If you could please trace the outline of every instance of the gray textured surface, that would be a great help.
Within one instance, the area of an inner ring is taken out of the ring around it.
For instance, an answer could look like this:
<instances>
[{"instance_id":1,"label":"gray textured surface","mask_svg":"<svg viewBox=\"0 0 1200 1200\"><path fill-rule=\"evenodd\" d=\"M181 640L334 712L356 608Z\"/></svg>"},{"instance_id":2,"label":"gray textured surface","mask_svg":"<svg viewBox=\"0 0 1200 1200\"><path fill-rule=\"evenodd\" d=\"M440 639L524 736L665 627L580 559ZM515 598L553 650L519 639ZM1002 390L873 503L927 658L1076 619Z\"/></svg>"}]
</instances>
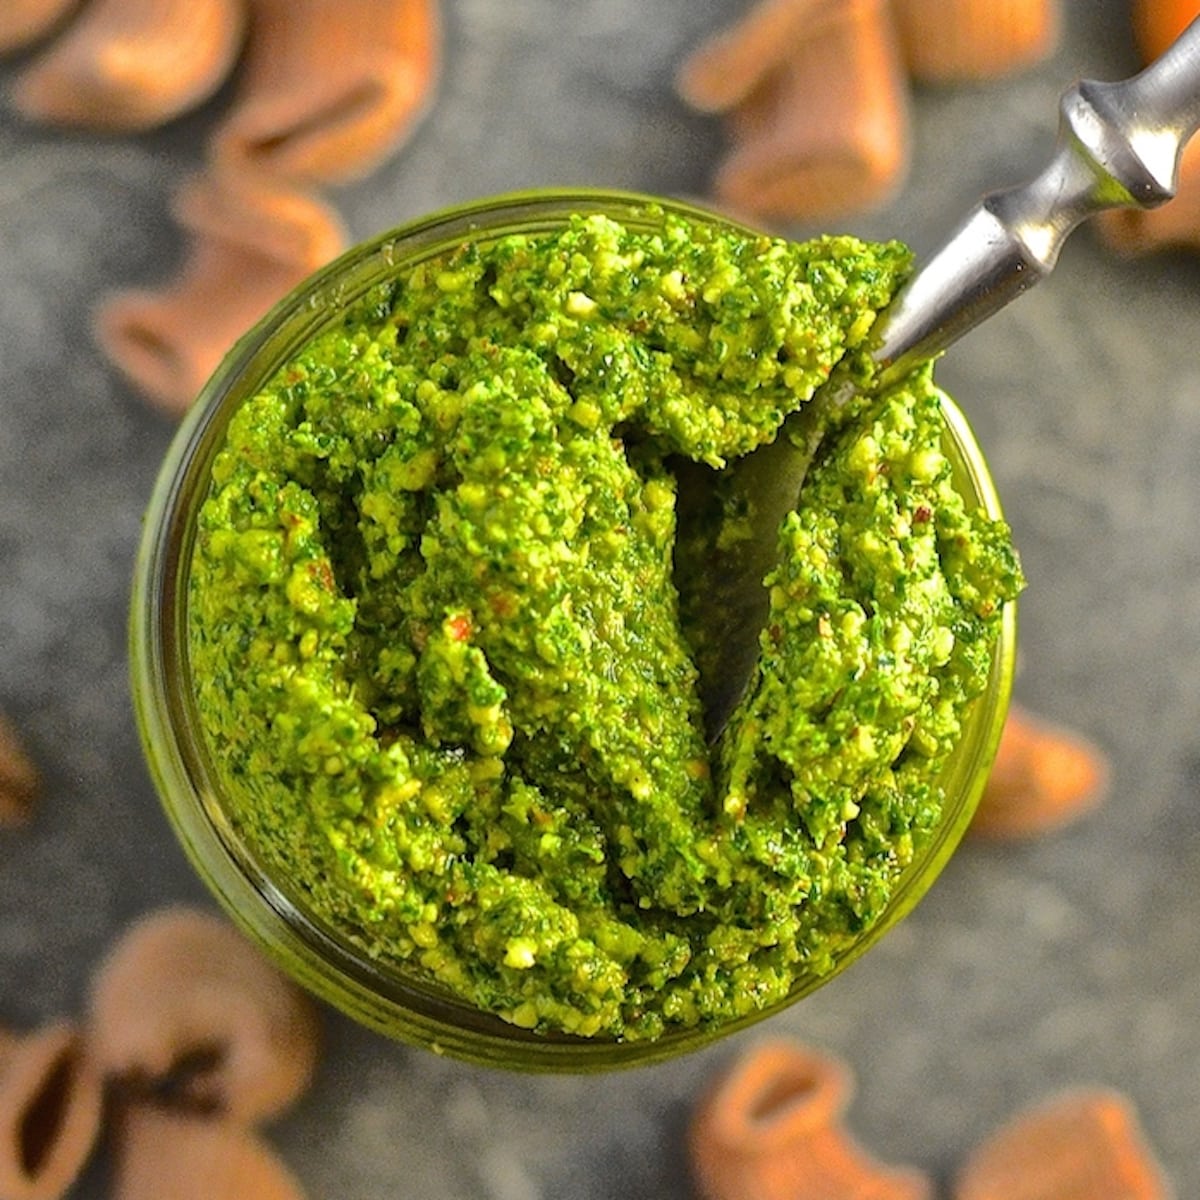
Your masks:
<instances>
[{"instance_id":1,"label":"gray textured surface","mask_svg":"<svg viewBox=\"0 0 1200 1200\"><path fill-rule=\"evenodd\" d=\"M1114 756L1113 794L1102 812L1057 835L1007 850L968 844L912 918L846 975L768 1026L846 1055L860 1076L852 1123L880 1156L918 1163L945 1182L972 1144L1017 1107L1072 1083L1103 1082L1131 1093L1182 1197L1200 1195L1200 545L1200 260L1178 256L1124 266L1083 231L1068 246L1055 278L952 352L940 374L976 423L1017 533L1032 584L1022 610L1020 699L1095 736ZM168 900L206 900L172 840L141 762L127 692L124 643L126 593L141 510L171 431L108 371L88 336L88 310L109 287L164 279L181 250L164 208L171 188L200 161L202 141L227 96L155 136L115 141L59 135L21 125L0 97L0 708L16 719L45 771L49 790L32 829L0 838L0 1020L21 1026L80 1009L90 969L126 920ZM461 0L448 6L448 66L437 105L413 142L374 177L336 197L356 237L455 200L520 186L574 182L700 194L721 142L715 126L686 112L670 93L670 74L688 47L745 7L734 0L505 0ZM464 1066L382 1041L327 1013L328 1047L314 1091L272 1133L313 1197L491 1200L689 1196L681 1136L696 1089L754 1033L674 1064L600 1078L520 1078ZM1115 79L1133 66L1121 1L1069 2L1067 41L1053 61L1013 81L917 95L913 179L887 211L843 225L857 233L900 235L927 250L982 190L1019 179L1043 162L1059 88L1080 73ZM106 1194L103 1157L76 1190L81 1198ZM0 65L3 87L21 62Z\"/></svg>"}]
</instances>

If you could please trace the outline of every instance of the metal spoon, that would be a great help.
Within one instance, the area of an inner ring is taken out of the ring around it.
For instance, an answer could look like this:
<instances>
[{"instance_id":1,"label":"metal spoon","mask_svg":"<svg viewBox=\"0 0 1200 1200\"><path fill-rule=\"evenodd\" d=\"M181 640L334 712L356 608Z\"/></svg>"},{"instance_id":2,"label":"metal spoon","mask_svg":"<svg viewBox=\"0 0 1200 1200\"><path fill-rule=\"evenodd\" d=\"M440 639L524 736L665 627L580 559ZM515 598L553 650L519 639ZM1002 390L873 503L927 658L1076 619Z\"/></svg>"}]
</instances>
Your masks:
<instances>
[{"instance_id":1,"label":"metal spoon","mask_svg":"<svg viewBox=\"0 0 1200 1200\"><path fill-rule=\"evenodd\" d=\"M1159 59L1129 80L1111 83L1082 80L1062 94L1057 147L1048 167L1026 184L986 195L951 238L906 283L875 323L870 353L883 383L941 351L1050 273L1067 236L1084 220L1107 208L1155 208L1175 195L1181 151L1200 123L1200 22L1197 18ZM767 594L760 581L773 564L780 520L796 505L803 479L823 435L854 392L854 384L832 382L786 421L777 439L737 464L739 490L750 499L753 535L714 567L705 581L700 642L711 650L700 658L701 690L708 740L715 743L746 689L758 657L760 632L767 612ZM687 518L687 484L681 479L681 526Z\"/></svg>"}]
</instances>

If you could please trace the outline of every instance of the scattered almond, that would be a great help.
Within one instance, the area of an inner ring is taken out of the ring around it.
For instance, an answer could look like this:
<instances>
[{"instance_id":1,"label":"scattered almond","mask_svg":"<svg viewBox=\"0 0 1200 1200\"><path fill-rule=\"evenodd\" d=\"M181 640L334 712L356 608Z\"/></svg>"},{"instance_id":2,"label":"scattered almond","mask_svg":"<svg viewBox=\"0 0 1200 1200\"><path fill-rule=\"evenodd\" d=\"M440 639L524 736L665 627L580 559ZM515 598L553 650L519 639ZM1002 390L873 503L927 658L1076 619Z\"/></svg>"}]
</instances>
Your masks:
<instances>
[{"instance_id":1,"label":"scattered almond","mask_svg":"<svg viewBox=\"0 0 1200 1200\"><path fill-rule=\"evenodd\" d=\"M949 83L992 79L1034 66L1052 54L1059 43L1062 23L1059 0L892 0L905 63L914 80L929 83Z\"/></svg>"},{"instance_id":2,"label":"scattered almond","mask_svg":"<svg viewBox=\"0 0 1200 1200\"><path fill-rule=\"evenodd\" d=\"M102 1109L101 1082L74 1026L62 1020L24 1036L0 1032L0 1199L5 1200L56 1200L67 1192L90 1156L100 1125Z\"/></svg>"},{"instance_id":3,"label":"scattered almond","mask_svg":"<svg viewBox=\"0 0 1200 1200\"><path fill-rule=\"evenodd\" d=\"M1131 19L1136 46L1143 61L1147 63L1163 54L1177 38L1200 13L1200 4L1195 0L1132 0Z\"/></svg>"},{"instance_id":4,"label":"scattered almond","mask_svg":"<svg viewBox=\"0 0 1200 1200\"><path fill-rule=\"evenodd\" d=\"M75 4L78 0L5 0L0 6L0 55L21 49L46 35Z\"/></svg>"},{"instance_id":5,"label":"scattered almond","mask_svg":"<svg viewBox=\"0 0 1200 1200\"><path fill-rule=\"evenodd\" d=\"M218 88L232 68L241 45L245 22L244 0L91 0L76 22L18 79L14 92L14 104L26 117L45 122L107 132L142 131L163 123L200 103Z\"/></svg>"},{"instance_id":6,"label":"scattered almond","mask_svg":"<svg viewBox=\"0 0 1200 1200\"><path fill-rule=\"evenodd\" d=\"M40 786L39 773L24 748L16 732L5 718L0 714L0 827L13 827L27 823Z\"/></svg>"},{"instance_id":7,"label":"scattered almond","mask_svg":"<svg viewBox=\"0 0 1200 1200\"><path fill-rule=\"evenodd\" d=\"M1100 749L1078 734L1044 721L1014 704L1010 710L989 780L971 825L972 835L999 839L1031 836L1065 825L1099 804L1107 788L1109 773L1108 761Z\"/></svg>"},{"instance_id":8,"label":"scattered almond","mask_svg":"<svg viewBox=\"0 0 1200 1200\"><path fill-rule=\"evenodd\" d=\"M226 1119L200 1117L163 1109L147 1104L130 1104L117 1120L113 1200L304 1200L300 1184L265 1140L253 1131Z\"/></svg>"},{"instance_id":9,"label":"scattered almond","mask_svg":"<svg viewBox=\"0 0 1200 1200\"><path fill-rule=\"evenodd\" d=\"M1121 1094L1104 1089L1070 1091L1023 1111L994 1133L968 1157L957 1178L954 1200L1166 1200L1172 1193L1145 1139L1132 1104Z\"/></svg>"},{"instance_id":10,"label":"scattered almond","mask_svg":"<svg viewBox=\"0 0 1200 1200\"><path fill-rule=\"evenodd\" d=\"M732 149L718 170L714 185L718 203L762 219L813 220L880 205L898 189L906 170L908 150L908 102L887 0L779 0L765 0L738 27L702 46L682 67L677 86L705 107L725 108ZM774 49L755 66L757 56L774 41Z\"/></svg>"},{"instance_id":11,"label":"scattered almond","mask_svg":"<svg viewBox=\"0 0 1200 1200\"><path fill-rule=\"evenodd\" d=\"M318 1022L312 1001L272 966L234 927L218 917L186 908L167 908L139 920L113 948L94 978L90 1003L89 1040L97 1066L106 1077L121 1079L127 1092L149 1094L185 1109L249 1123L278 1115L296 1099L310 1081L317 1055Z\"/></svg>"},{"instance_id":12,"label":"scattered almond","mask_svg":"<svg viewBox=\"0 0 1200 1200\"><path fill-rule=\"evenodd\" d=\"M440 38L437 0L252 0L252 28L239 94L227 120L217 129L212 147L217 162L253 168L290 181L308 184L346 181L363 176L403 142L429 105L439 69Z\"/></svg>"},{"instance_id":13,"label":"scattered almond","mask_svg":"<svg viewBox=\"0 0 1200 1200\"><path fill-rule=\"evenodd\" d=\"M191 252L175 280L161 289L118 292L102 303L95 317L97 339L104 352L150 400L173 415L183 414L233 343L292 288L338 253L346 241L338 217L318 199L244 173L212 172L192 181L177 194L175 209L180 224L192 235Z\"/></svg>"},{"instance_id":14,"label":"scattered almond","mask_svg":"<svg viewBox=\"0 0 1200 1200\"><path fill-rule=\"evenodd\" d=\"M840 20L837 5L826 0L761 0L734 26L711 37L689 56L678 71L675 82L677 91L692 107L704 112L721 112L748 98L750 93L787 62L793 46L806 36L819 31L823 24Z\"/></svg>"},{"instance_id":15,"label":"scattered almond","mask_svg":"<svg viewBox=\"0 0 1200 1200\"><path fill-rule=\"evenodd\" d=\"M842 1116L853 1091L850 1069L839 1060L786 1041L770 1041L751 1048L717 1081L692 1118L688 1143L693 1175L701 1200L878 1200L925 1200L932 1195L931 1182L922 1172L906 1167L883 1166L859 1147L843 1127Z\"/></svg>"}]
</instances>

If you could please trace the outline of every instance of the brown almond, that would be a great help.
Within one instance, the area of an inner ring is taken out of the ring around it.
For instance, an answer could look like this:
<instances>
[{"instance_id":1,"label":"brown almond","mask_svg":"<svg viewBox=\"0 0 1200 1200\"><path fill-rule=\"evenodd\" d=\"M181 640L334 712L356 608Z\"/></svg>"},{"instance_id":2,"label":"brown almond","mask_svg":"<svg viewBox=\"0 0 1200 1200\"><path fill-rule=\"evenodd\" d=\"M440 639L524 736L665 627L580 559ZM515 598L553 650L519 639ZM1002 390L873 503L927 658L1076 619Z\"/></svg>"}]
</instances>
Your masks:
<instances>
[{"instance_id":1,"label":"brown almond","mask_svg":"<svg viewBox=\"0 0 1200 1200\"><path fill-rule=\"evenodd\" d=\"M1132 0L1131 11L1131 21L1136 47L1143 62L1148 63L1163 54L1170 46L1200 14L1200 4L1195 0Z\"/></svg>"},{"instance_id":2,"label":"brown almond","mask_svg":"<svg viewBox=\"0 0 1200 1200\"><path fill-rule=\"evenodd\" d=\"M182 415L235 342L284 295L339 252L346 240L337 214L315 197L249 174L216 171L204 174L186 185L176 197L175 215L191 236L190 252L176 278L160 289L135 289L116 293L103 301L95 316L96 338L104 353L151 402L173 415Z\"/></svg>"},{"instance_id":3,"label":"brown almond","mask_svg":"<svg viewBox=\"0 0 1200 1200\"><path fill-rule=\"evenodd\" d=\"M271 1147L259 1134L227 1119L209 1119L141 1104L125 1106L116 1123L113 1200L304 1200L300 1183Z\"/></svg>"},{"instance_id":4,"label":"brown almond","mask_svg":"<svg viewBox=\"0 0 1200 1200\"><path fill-rule=\"evenodd\" d=\"M182 1109L214 1113L245 1123L273 1117L293 1103L310 1082L318 1053L318 1020L312 1002L224 919L196 910L174 906L142 917L115 945L93 979L87 1037L98 1069L107 1077L122 1081L128 1093L153 1095Z\"/></svg>"},{"instance_id":5,"label":"brown almond","mask_svg":"<svg viewBox=\"0 0 1200 1200\"><path fill-rule=\"evenodd\" d=\"M13 52L33 43L50 32L77 2L77 0L5 0L0 6L0 55Z\"/></svg>"},{"instance_id":6,"label":"brown almond","mask_svg":"<svg viewBox=\"0 0 1200 1200\"><path fill-rule=\"evenodd\" d=\"M1050 56L1059 44L1062 23L1059 0L892 0L905 64L912 78L924 83L946 84L995 79L1033 66Z\"/></svg>"},{"instance_id":7,"label":"brown almond","mask_svg":"<svg viewBox=\"0 0 1200 1200\"><path fill-rule=\"evenodd\" d=\"M153 128L198 105L218 88L232 69L242 42L245 25L244 0L91 0L76 22L19 77L14 90L14 104L28 118L49 123L105 132L130 132Z\"/></svg>"},{"instance_id":8,"label":"brown almond","mask_svg":"<svg viewBox=\"0 0 1200 1200\"><path fill-rule=\"evenodd\" d=\"M342 182L362 177L400 147L430 106L440 66L440 26L437 0L257 0L253 0L251 33L240 89L226 121L218 129L212 143L215 161L238 168L247 167L302 184Z\"/></svg>"},{"instance_id":9,"label":"brown almond","mask_svg":"<svg viewBox=\"0 0 1200 1200\"><path fill-rule=\"evenodd\" d=\"M817 31L824 22L838 19L838 5L827 0L762 0L733 26L710 37L688 56L676 74L676 89L684 100L700 111L721 112L744 100L773 73L784 65L798 42Z\"/></svg>"},{"instance_id":10,"label":"brown almond","mask_svg":"<svg viewBox=\"0 0 1200 1200\"><path fill-rule=\"evenodd\" d=\"M0 714L0 827L19 826L28 823L40 786L40 778L36 767L23 746L15 730L4 717Z\"/></svg>"},{"instance_id":11,"label":"brown almond","mask_svg":"<svg viewBox=\"0 0 1200 1200\"><path fill-rule=\"evenodd\" d=\"M1126 1097L1110 1089L1094 1088L1069 1091L1019 1112L973 1151L960 1169L954 1191L955 1200L1167 1200L1172 1192L1146 1140L1133 1105Z\"/></svg>"},{"instance_id":12,"label":"brown almond","mask_svg":"<svg viewBox=\"0 0 1200 1200\"><path fill-rule=\"evenodd\" d=\"M840 1060L788 1041L771 1041L759 1044L738 1058L711 1088L698 1107L689 1127L688 1145L693 1177L701 1200L869 1200L928 1200L932 1195L931 1182L920 1170L882 1165L862 1148L843 1126L843 1113L854 1089L850 1069Z\"/></svg>"},{"instance_id":13,"label":"brown almond","mask_svg":"<svg viewBox=\"0 0 1200 1200\"><path fill-rule=\"evenodd\" d=\"M1032 836L1064 826L1099 805L1107 789L1109 773L1107 759L1100 749L1081 735L1044 720L1015 705L1010 708L993 767L970 828L971 835L999 839Z\"/></svg>"},{"instance_id":14,"label":"brown almond","mask_svg":"<svg viewBox=\"0 0 1200 1200\"><path fill-rule=\"evenodd\" d=\"M763 218L812 221L876 207L894 195L907 170L909 126L908 99L886 0L826 0L832 7L823 20L811 22L784 62L730 111L728 121L732 146L714 181L720 204Z\"/></svg>"},{"instance_id":15,"label":"brown almond","mask_svg":"<svg viewBox=\"0 0 1200 1200\"><path fill-rule=\"evenodd\" d=\"M0 1034L0 1196L5 1200L55 1200L66 1193L87 1162L97 1137L102 1113L102 1087L76 1027L64 1020L25 1035Z\"/></svg>"}]
</instances>

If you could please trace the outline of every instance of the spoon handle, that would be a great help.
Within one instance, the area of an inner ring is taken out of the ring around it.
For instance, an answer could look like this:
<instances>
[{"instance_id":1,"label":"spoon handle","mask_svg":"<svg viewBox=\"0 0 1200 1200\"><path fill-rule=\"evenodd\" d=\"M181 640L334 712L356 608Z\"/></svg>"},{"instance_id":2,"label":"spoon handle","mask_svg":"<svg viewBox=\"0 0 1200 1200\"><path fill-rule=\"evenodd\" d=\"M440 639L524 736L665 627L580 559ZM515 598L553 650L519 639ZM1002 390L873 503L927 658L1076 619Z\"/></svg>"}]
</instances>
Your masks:
<instances>
[{"instance_id":1,"label":"spoon handle","mask_svg":"<svg viewBox=\"0 0 1200 1200\"><path fill-rule=\"evenodd\" d=\"M872 354L885 379L942 350L1050 273L1066 238L1080 222L1106 209L1120 207L1154 208L1175 195L1181 151L1200 123L1200 22L1197 18L1163 55L1131 79L1113 83L1082 80L1062 94L1056 150L1045 170L1025 184L986 195L952 237L907 283L879 319Z\"/></svg>"}]
</instances>

